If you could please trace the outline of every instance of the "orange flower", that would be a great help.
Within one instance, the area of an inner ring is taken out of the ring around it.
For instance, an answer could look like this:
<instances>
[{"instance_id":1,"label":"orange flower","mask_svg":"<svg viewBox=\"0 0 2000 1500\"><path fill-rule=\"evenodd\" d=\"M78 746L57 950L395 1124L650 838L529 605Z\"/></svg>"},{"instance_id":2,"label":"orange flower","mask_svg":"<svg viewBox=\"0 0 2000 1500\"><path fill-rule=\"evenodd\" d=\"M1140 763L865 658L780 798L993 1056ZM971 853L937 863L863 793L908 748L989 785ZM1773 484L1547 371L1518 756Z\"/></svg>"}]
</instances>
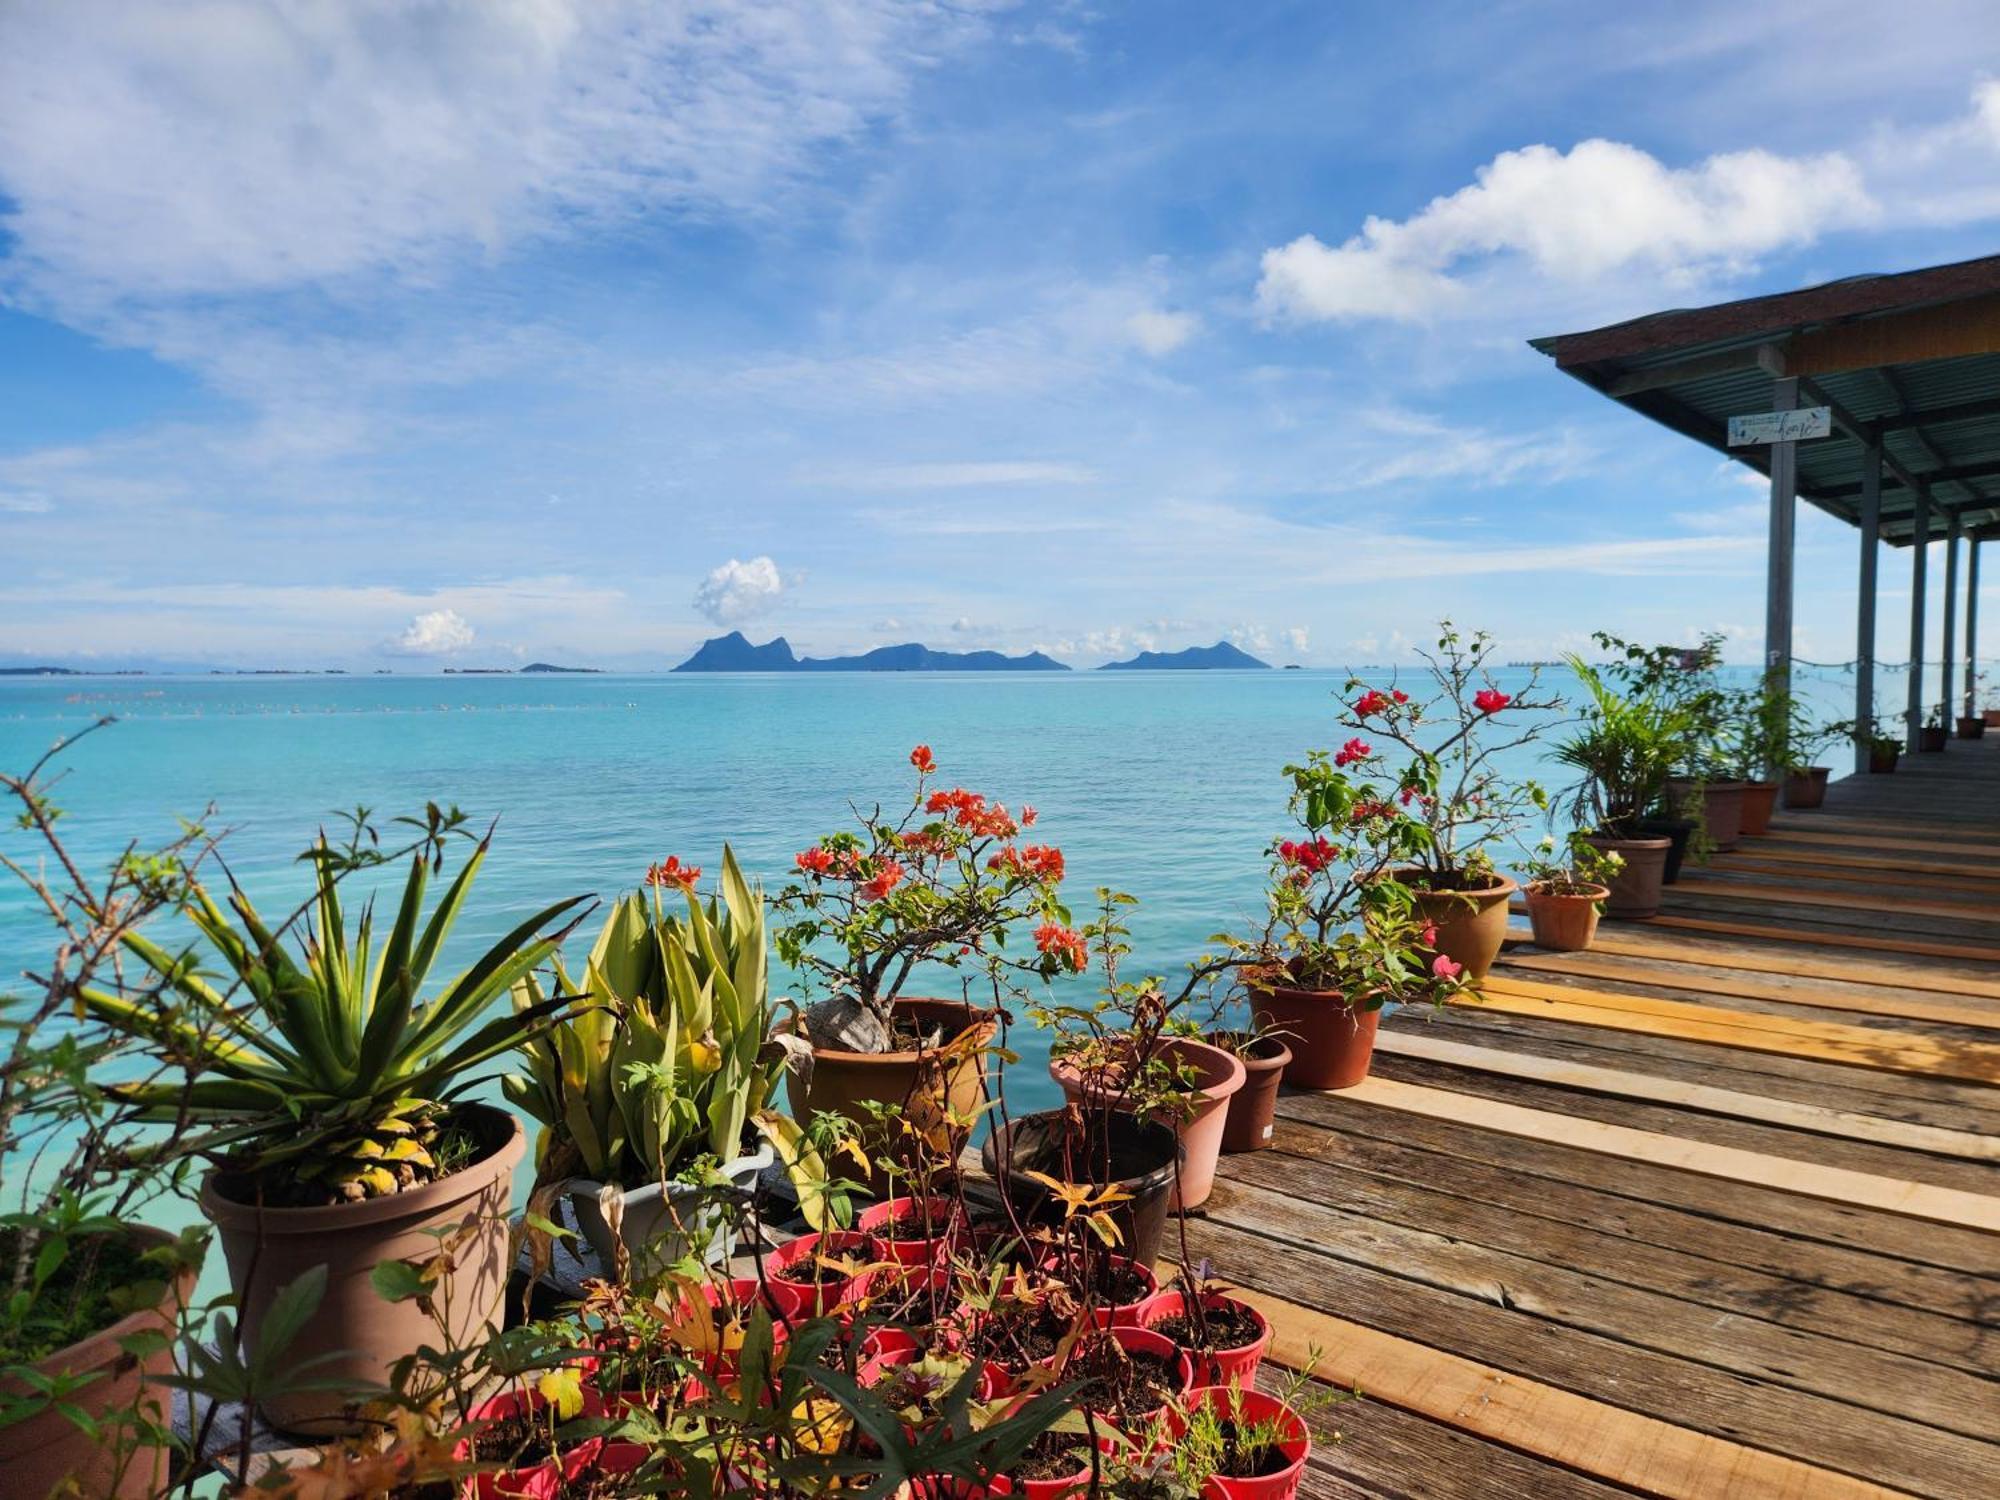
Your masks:
<instances>
[{"instance_id":1,"label":"orange flower","mask_svg":"<svg viewBox=\"0 0 2000 1500\"><path fill-rule=\"evenodd\" d=\"M919 744L910 752L909 761L921 774L927 775L936 771L936 764L930 747L926 744Z\"/></svg>"},{"instance_id":2,"label":"orange flower","mask_svg":"<svg viewBox=\"0 0 2000 1500\"><path fill-rule=\"evenodd\" d=\"M884 860L877 862L872 876L858 887L859 893L868 901L881 901L902 881L904 869L893 861Z\"/></svg>"},{"instance_id":3,"label":"orange flower","mask_svg":"<svg viewBox=\"0 0 2000 1500\"><path fill-rule=\"evenodd\" d=\"M1053 955L1061 967L1072 973L1081 973L1088 965L1088 951L1084 938L1073 930L1051 921L1035 929L1034 938L1038 952L1048 955Z\"/></svg>"},{"instance_id":4,"label":"orange flower","mask_svg":"<svg viewBox=\"0 0 2000 1500\"><path fill-rule=\"evenodd\" d=\"M684 890L692 890L702 874L700 866L682 866L678 856L669 856L665 861L650 866L645 877L645 883L652 887L676 886Z\"/></svg>"}]
</instances>

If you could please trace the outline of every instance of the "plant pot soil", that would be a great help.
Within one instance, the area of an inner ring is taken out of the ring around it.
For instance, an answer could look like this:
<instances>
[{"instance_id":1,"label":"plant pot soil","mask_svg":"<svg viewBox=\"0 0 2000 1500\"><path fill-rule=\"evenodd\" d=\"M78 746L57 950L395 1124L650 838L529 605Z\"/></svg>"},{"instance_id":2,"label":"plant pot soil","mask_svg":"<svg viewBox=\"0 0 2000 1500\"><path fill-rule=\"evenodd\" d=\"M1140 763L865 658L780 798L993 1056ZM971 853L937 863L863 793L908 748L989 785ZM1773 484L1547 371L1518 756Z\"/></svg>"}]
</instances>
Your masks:
<instances>
[{"instance_id":1,"label":"plant pot soil","mask_svg":"<svg viewBox=\"0 0 2000 1500\"><path fill-rule=\"evenodd\" d=\"M1269 1344L1272 1330L1264 1316L1252 1306L1221 1293L1208 1293L1203 1299L1207 1339L1202 1341L1187 1310L1188 1300L1184 1291L1176 1288L1162 1291L1147 1308L1145 1325L1171 1340L1189 1356L1197 1386L1239 1384L1246 1389L1250 1388Z\"/></svg>"},{"instance_id":2,"label":"plant pot soil","mask_svg":"<svg viewBox=\"0 0 2000 1500\"><path fill-rule=\"evenodd\" d=\"M1233 1454L1233 1473L1215 1475L1204 1492L1221 1500L1288 1500L1297 1494L1312 1447L1310 1431L1298 1413L1268 1394L1253 1390L1236 1391L1212 1386L1191 1390L1186 1402L1189 1411L1212 1408L1222 1413L1227 1424L1239 1410L1246 1423L1272 1423L1279 1429L1278 1455L1282 1462L1258 1452Z\"/></svg>"},{"instance_id":3,"label":"plant pot soil","mask_svg":"<svg viewBox=\"0 0 2000 1500\"><path fill-rule=\"evenodd\" d=\"M1580 952L1588 949L1594 940L1600 913L1600 904L1611 895L1607 886L1591 884L1578 892L1557 892L1530 885L1525 895L1535 944L1541 948L1557 951Z\"/></svg>"},{"instance_id":4,"label":"plant pot soil","mask_svg":"<svg viewBox=\"0 0 2000 1500\"><path fill-rule=\"evenodd\" d=\"M804 1121L821 1112L839 1113L855 1123L870 1163L885 1154L908 1161L914 1148L899 1132L891 1139L889 1126L875 1119L866 1106L869 1101L901 1107L904 1120L921 1128L941 1128L946 1104L957 1118L975 1118L985 1102L986 1050L998 1028L992 1013L959 1001L911 997L893 1001L892 1014L899 1026L919 1034L940 1027L944 1043L940 1048L864 1054L813 1047L809 1080L790 1067L786 1072L788 1099L793 1118ZM890 1175L872 1165L866 1177L872 1194L888 1198L895 1190ZM956 1151L946 1150L942 1156L952 1160Z\"/></svg>"},{"instance_id":5,"label":"plant pot soil","mask_svg":"<svg viewBox=\"0 0 2000 1500\"><path fill-rule=\"evenodd\" d=\"M1893 746L1886 749L1870 748L1868 770L1870 774L1893 774L1897 768L1901 752L1901 746Z\"/></svg>"},{"instance_id":6,"label":"plant pot soil","mask_svg":"<svg viewBox=\"0 0 2000 1500\"><path fill-rule=\"evenodd\" d=\"M1665 864L1671 841L1663 837L1639 838L1616 838L1592 834L1587 841L1601 851L1618 853L1624 861L1624 869L1605 882L1608 894L1604 904L1604 915L1627 920L1638 920L1652 917L1659 911Z\"/></svg>"},{"instance_id":7,"label":"plant pot soil","mask_svg":"<svg viewBox=\"0 0 2000 1500\"><path fill-rule=\"evenodd\" d=\"M290 1344L291 1360L336 1356L312 1367L313 1377L380 1386L396 1361L440 1339L440 1328L414 1299L391 1303L376 1293L370 1275L384 1261L428 1262L439 1253L436 1232L468 1227L470 1236L455 1250L447 1285L433 1300L448 1316L444 1336L460 1348L476 1342L499 1321L510 1262L508 1217L513 1171L525 1152L525 1132L512 1114L484 1105L465 1105L458 1116L482 1143L483 1154L462 1170L414 1190L354 1203L306 1208L263 1208L241 1200L242 1182L213 1172L201 1188L201 1209L217 1228L241 1311L241 1339L253 1348L273 1299L282 1288L319 1265L328 1268L324 1299ZM307 1435L331 1436L359 1430L338 1390L275 1395L259 1406L273 1426Z\"/></svg>"},{"instance_id":8,"label":"plant pot soil","mask_svg":"<svg viewBox=\"0 0 2000 1500\"><path fill-rule=\"evenodd\" d=\"M1102 1254L1094 1256L1087 1283L1084 1274L1064 1275L1060 1258L1045 1262L1043 1268L1063 1283L1080 1300L1087 1296L1093 1300L1097 1326L1144 1326L1145 1316L1160 1291L1158 1279L1148 1266L1122 1255Z\"/></svg>"},{"instance_id":9,"label":"plant pot soil","mask_svg":"<svg viewBox=\"0 0 2000 1500\"><path fill-rule=\"evenodd\" d=\"M1227 1155L1267 1149L1272 1145L1275 1103L1286 1069L1292 1061L1292 1052L1280 1037L1266 1035L1237 1053L1246 1073L1244 1084L1228 1100L1220 1148Z\"/></svg>"},{"instance_id":10,"label":"plant pot soil","mask_svg":"<svg viewBox=\"0 0 2000 1500\"><path fill-rule=\"evenodd\" d=\"M1013 1466L1011 1476L1018 1492L1033 1500L1078 1500L1090 1482L1093 1470L1088 1454L1088 1441L1080 1434L1051 1431L1037 1435Z\"/></svg>"},{"instance_id":11,"label":"plant pot soil","mask_svg":"<svg viewBox=\"0 0 2000 1500\"><path fill-rule=\"evenodd\" d=\"M1788 809L1811 809L1823 806L1831 767L1815 766L1788 775L1783 786L1783 805Z\"/></svg>"},{"instance_id":12,"label":"plant pot soil","mask_svg":"<svg viewBox=\"0 0 2000 1500\"><path fill-rule=\"evenodd\" d=\"M825 1315L862 1294L868 1279L867 1272L849 1273L830 1262L849 1262L865 1267L876 1260L873 1236L855 1229L802 1235L775 1248L765 1258L765 1275L775 1285L795 1289L803 1298L806 1317Z\"/></svg>"},{"instance_id":13,"label":"plant pot soil","mask_svg":"<svg viewBox=\"0 0 2000 1500\"><path fill-rule=\"evenodd\" d=\"M1252 1007L1258 1022L1283 1035L1293 1055L1282 1076L1285 1083L1309 1089L1342 1089L1358 1085L1368 1074L1381 1011L1351 1004L1340 991L1323 991L1270 982L1268 976L1264 981L1252 980Z\"/></svg>"},{"instance_id":14,"label":"plant pot soil","mask_svg":"<svg viewBox=\"0 0 2000 1500\"><path fill-rule=\"evenodd\" d=\"M1642 820L1638 826L1640 836L1647 838L1666 838L1670 843L1662 868L1661 885L1671 885L1678 881L1694 831L1699 826L1696 819L1655 817Z\"/></svg>"},{"instance_id":15,"label":"plant pot soil","mask_svg":"<svg viewBox=\"0 0 2000 1500\"><path fill-rule=\"evenodd\" d=\"M1742 836L1744 803L1747 784L1742 782L1713 782L1702 786L1703 823L1707 839L1716 852L1730 852L1738 847Z\"/></svg>"},{"instance_id":16,"label":"plant pot soil","mask_svg":"<svg viewBox=\"0 0 2000 1500\"><path fill-rule=\"evenodd\" d=\"M1421 871L1406 869L1391 872L1391 878L1411 891L1414 909L1437 931L1436 944L1422 953L1426 964L1440 952L1462 967L1472 979L1484 978L1500 952L1506 935L1509 901L1518 888L1513 880L1496 874L1491 884L1476 884L1464 889L1434 888L1423 883L1425 878Z\"/></svg>"},{"instance_id":17,"label":"plant pot soil","mask_svg":"<svg viewBox=\"0 0 2000 1500\"><path fill-rule=\"evenodd\" d=\"M1159 1257L1179 1146L1173 1131L1165 1125L1114 1112L1090 1123L1101 1123L1107 1138L1095 1144L1108 1149L1110 1182L1093 1181L1096 1187L1115 1185L1130 1196L1108 1210L1122 1235L1123 1248L1133 1259L1150 1264ZM984 1170L999 1181L1023 1221L1053 1227L1064 1222L1064 1209L1049 1189L1025 1174L1036 1171L1060 1181L1074 1181L1064 1165L1065 1110L1049 1110L1020 1117L995 1130L981 1147ZM1077 1153L1075 1164L1079 1170L1104 1160L1104 1150Z\"/></svg>"},{"instance_id":18,"label":"plant pot soil","mask_svg":"<svg viewBox=\"0 0 2000 1500\"><path fill-rule=\"evenodd\" d=\"M1919 731L1919 751L1925 753L1937 753L1945 751L1948 733L1943 725L1923 725Z\"/></svg>"},{"instance_id":19,"label":"plant pot soil","mask_svg":"<svg viewBox=\"0 0 2000 1500\"><path fill-rule=\"evenodd\" d=\"M1080 1408L1105 1414L1109 1419L1134 1428L1191 1389L1191 1366L1186 1354L1161 1335L1140 1327L1112 1327L1083 1335L1056 1373L1057 1384L1077 1384L1073 1399Z\"/></svg>"},{"instance_id":20,"label":"plant pot soil","mask_svg":"<svg viewBox=\"0 0 2000 1500\"><path fill-rule=\"evenodd\" d=\"M1168 1211L1200 1207L1211 1193L1229 1099L1241 1089L1247 1077L1245 1064L1227 1051L1189 1037L1162 1037L1156 1055L1177 1071L1190 1070L1198 1097L1191 1114L1175 1118L1172 1126L1182 1145L1182 1163ZM1060 1085L1067 1100L1086 1108L1117 1100L1117 1083L1108 1078L1101 1083L1083 1073L1071 1058L1051 1058L1048 1067L1052 1078Z\"/></svg>"},{"instance_id":21,"label":"plant pot soil","mask_svg":"<svg viewBox=\"0 0 2000 1500\"><path fill-rule=\"evenodd\" d=\"M948 1240L961 1235L966 1227L953 1199L937 1196L924 1201L913 1197L896 1197L871 1206L858 1217L855 1227L872 1236L880 1259L917 1266L931 1262Z\"/></svg>"},{"instance_id":22,"label":"plant pot soil","mask_svg":"<svg viewBox=\"0 0 2000 1500\"><path fill-rule=\"evenodd\" d=\"M1984 718L1976 716L1961 716L1956 720L1957 737L1961 739L1982 739L1987 723Z\"/></svg>"},{"instance_id":23,"label":"plant pot soil","mask_svg":"<svg viewBox=\"0 0 2000 1500\"><path fill-rule=\"evenodd\" d=\"M141 1443L133 1430L121 1426L92 1437L52 1406L0 1429L0 1473L6 1477L6 1493L37 1498L51 1494L65 1480L73 1481L81 1494L113 1500L145 1500L161 1492L167 1480L168 1450ZM65 1399L97 1422L109 1421L119 1414L139 1412L165 1426L169 1393L151 1383L175 1371L172 1345L139 1359L125 1352L121 1341L154 1331L171 1336L194 1288L195 1272L190 1268L171 1281L157 1306L127 1314L106 1327L36 1361L32 1367L42 1377L95 1376ZM171 1243L170 1237L155 1229L135 1227L129 1233L141 1252ZM12 1398L27 1394L28 1387L18 1380L0 1380L0 1393Z\"/></svg>"},{"instance_id":24,"label":"plant pot soil","mask_svg":"<svg viewBox=\"0 0 2000 1500\"><path fill-rule=\"evenodd\" d=\"M1745 784L1742 798L1741 833L1745 836L1763 836L1768 835L1779 789L1778 782L1751 781Z\"/></svg>"}]
</instances>

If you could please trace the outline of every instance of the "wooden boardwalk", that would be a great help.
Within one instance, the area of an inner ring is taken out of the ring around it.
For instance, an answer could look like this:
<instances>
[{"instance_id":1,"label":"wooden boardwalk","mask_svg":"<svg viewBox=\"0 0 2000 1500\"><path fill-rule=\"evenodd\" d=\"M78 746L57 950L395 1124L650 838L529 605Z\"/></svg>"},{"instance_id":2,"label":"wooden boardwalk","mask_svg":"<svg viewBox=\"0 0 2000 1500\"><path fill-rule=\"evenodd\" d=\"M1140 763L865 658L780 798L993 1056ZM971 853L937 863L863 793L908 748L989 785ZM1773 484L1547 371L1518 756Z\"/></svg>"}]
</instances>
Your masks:
<instances>
[{"instance_id":1,"label":"wooden boardwalk","mask_svg":"<svg viewBox=\"0 0 2000 1500\"><path fill-rule=\"evenodd\" d=\"M1363 1392L1315 1421L1322 1437L1305 1495L1565 1498L1569 1497L2000 1497L2000 736L1906 759L1898 775L1836 782L1822 811L1782 813L1772 832L1686 875L1655 922L1606 925L1589 954L1546 954L1519 935L1473 1005L1386 1020L1372 1078L1355 1090L1284 1097L1273 1151L1228 1158L1194 1244L1273 1313L1278 1358Z\"/></svg>"}]
</instances>

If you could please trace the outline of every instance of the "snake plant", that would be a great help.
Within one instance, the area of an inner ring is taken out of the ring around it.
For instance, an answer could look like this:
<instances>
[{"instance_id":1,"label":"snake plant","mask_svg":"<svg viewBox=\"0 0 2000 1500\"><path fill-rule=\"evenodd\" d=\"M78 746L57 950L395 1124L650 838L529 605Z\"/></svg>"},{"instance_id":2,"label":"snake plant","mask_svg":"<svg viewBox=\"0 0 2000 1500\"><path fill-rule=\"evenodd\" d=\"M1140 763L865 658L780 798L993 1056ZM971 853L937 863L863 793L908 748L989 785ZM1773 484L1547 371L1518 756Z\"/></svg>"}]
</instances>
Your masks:
<instances>
[{"instance_id":1,"label":"snake plant","mask_svg":"<svg viewBox=\"0 0 2000 1500\"><path fill-rule=\"evenodd\" d=\"M792 1177L807 1217L817 1223L825 1213L826 1177L822 1157L798 1124L769 1106L783 1063L766 1048L772 1021L764 903L725 846L719 894L703 901L689 882L666 880L613 906L579 977L554 962L558 991L588 994L593 1004L552 1026L523 1049L527 1070L504 1080L508 1099L543 1124L537 1143L538 1179L546 1183L581 1177L630 1189L679 1179L739 1157L746 1128L768 1139ZM523 1015L533 1014L548 1002L540 983L531 974L515 982L514 1000ZM685 917L665 911L663 891L676 885L686 897Z\"/></svg>"},{"instance_id":2,"label":"snake plant","mask_svg":"<svg viewBox=\"0 0 2000 1500\"><path fill-rule=\"evenodd\" d=\"M83 1002L101 1022L144 1039L167 1065L159 1080L119 1090L146 1117L175 1121L183 1110L206 1130L197 1147L261 1175L277 1169L306 1196L347 1201L388 1195L442 1176L439 1159L455 1079L533 1038L574 1002L568 995L482 1020L490 1002L555 950L562 934L537 935L588 897L576 897L535 912L427 1000L420 997L488 849L482 840L425 921L423 910L429 867L423 855L414 856L391 929L377 954L370 901L350 938L334 865L321 841L316 862L316 891L301 952L296 960L239 887L226 893L231 916L202 883L190 886L184 913L223 962L227 977L204 972L193 946L175 954L137 933L125 934L124 945L162 980L142 997L87 990Z\"/></svg>"}]
</instances>

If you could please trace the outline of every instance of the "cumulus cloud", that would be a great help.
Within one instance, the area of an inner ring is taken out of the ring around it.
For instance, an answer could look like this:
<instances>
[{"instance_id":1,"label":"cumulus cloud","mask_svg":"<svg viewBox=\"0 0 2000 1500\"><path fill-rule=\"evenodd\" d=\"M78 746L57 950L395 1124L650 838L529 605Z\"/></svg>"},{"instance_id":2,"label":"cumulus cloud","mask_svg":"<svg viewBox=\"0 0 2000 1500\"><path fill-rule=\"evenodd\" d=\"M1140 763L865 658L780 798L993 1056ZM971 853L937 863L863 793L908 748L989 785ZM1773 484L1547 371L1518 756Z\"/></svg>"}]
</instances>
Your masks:
<instances>
[{"instance_id":1,"label":"cumulus cloud","mask_svg":"<svg viewBox=\"0 0 2000 1500\"><path fill-rule=\"evenodd\" d=\"M1193 313L1148 308L1132 314L1125 323L1126 332L1134 344L1149 356L1162 357L1180 348L1199 330L1199 318Z\"/></svg>"},{"instance_id":2,"label":"cumulus cloud","mask_svg":"<svg viewBox=\"0 0 2000 1500\"><path fill-rule=\"evenodd\" d=\"M1676 279L1715 269L1741 269L1761 254L1809 243L1831 229L1868 222L1879 212L1853 160L1839 153L1793 158L1759 150L1717 154L1689 167L1672 168L1632 145L1592 138L1565 152L1541 144L1503 153L1478 171L1476 182L1435 200L1405 221L1369 217L1359 233L1332 247L1310 234L1265 252L1256 295L1266 319L1304 322L1372 318L1421 323L1469 300L1468 278L1510 256L1555 282L1590 281L1634 266Z\"/></svg>"},{"instance_id":3,"label":"cumulus cloud","mask_svg":"<svg viewBox=\"0 0 2000 1500\"><path fill-rule=\"evenodd\" d=\"M1303 655L1309 653L1309 628L1302 625L1296 625L1287 628L1281 632L1281 640L1294 653Z\"/></svg>"},{"instance_id":4,"label":"cumulus cloud","mask_svg":"<svg viewBox=\"0 0 2000 1500\"><path fill-rule=\"evenodd\" d=\"M1063 639L1044 647L1036 647L1058 657L1122 657L1158 648L1158 638L1151 630L1115 626L1105 629L1093 630L1077 637Z\"/></svg>"},{"instance_id":5,"label":"cumulus cloud","mask_svg":"<svg viewBox=\"0 0 2000 1500\"><path fill-rule=\"evenodd\" d=\"M769 612L785 592L786 581L771 557L762 555L744 561L733 558L712 570L697 589L693 602L696 609L716 624L733 625Z\"/></svg>"},{"instance_id":6,"label":"cumulus cloud","mask_svg":"<svg viewBox=\"0 0 2000 1500\"><path fill-rule=\"evenodd\" d=\"M461 651L473 643L475 632L469 622L455 610L445 608L416 614L403 631L389 643L387 649L397 654L415 656L443 656Z\"/></svg>"},{"instance_id":7,"label":"cumulus cloud","mask_svg":"<svg viewBox=\"0 0 2000 1500\"><path fill-rule=\"evenodd\" d=\"M1228 639L1241 649L1251 652L1269 651L1272 647L1272 638L1267 628L1260 625L1238 625L1228 632Z\"/></svg>"}]
</instances>

